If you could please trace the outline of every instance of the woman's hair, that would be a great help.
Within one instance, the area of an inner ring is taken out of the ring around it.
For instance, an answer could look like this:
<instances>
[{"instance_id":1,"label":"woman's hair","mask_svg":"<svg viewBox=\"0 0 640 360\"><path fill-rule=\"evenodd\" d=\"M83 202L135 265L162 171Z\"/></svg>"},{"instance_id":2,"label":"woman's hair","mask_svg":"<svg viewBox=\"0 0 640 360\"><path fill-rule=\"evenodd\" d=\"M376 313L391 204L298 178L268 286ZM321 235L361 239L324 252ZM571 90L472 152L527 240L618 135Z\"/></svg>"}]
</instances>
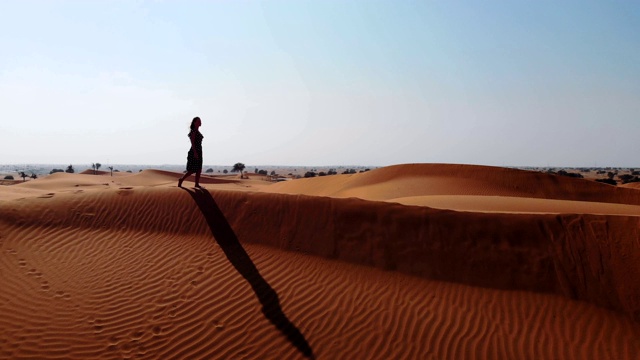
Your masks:
<instances>
[{"instance_id":1,"label":"woman's hair","mask_svg":"<svg viewBox=\"0 0 640 360\"><path fill-rule=\"evenodd\" d=\"M195 130L195 122L201 119L198 117L194 117L191 123L190 128L192 131Z\"/></svg>"}]
</instances>

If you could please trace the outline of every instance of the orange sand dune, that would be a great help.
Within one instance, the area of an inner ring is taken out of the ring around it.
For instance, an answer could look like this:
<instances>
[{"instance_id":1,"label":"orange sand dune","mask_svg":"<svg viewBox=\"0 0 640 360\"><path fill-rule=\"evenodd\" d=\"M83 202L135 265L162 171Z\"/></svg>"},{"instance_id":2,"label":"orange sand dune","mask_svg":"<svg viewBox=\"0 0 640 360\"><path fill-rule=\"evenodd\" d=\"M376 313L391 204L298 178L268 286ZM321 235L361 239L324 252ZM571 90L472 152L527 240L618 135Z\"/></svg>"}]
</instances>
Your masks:
<instances>
[{"instance_id":1,"label":"orange sand dune","mask_svg":"<svg viewBox=\"0 0 640 360\"><path fill-rule=\"evenodd\" d=\"M355 197L370 200L396 202L408 205L417 205L464 211L555 213L582 213L639 215L640 193L624 188L620 188L587 180L529 171L485 166L441 164L410 164L392 166L358 174L329 176L277 183L265 190L274 193L297 194L346 198ZM556 200L548 203L537 199ZM613 204L634 205L617 207ZM571 201L564 204L557 200Z\"/></svg>"},{"instance_id":2,"label":"orange sand dune","mask_svg":"<svg viewBox=\"0 0 640 360\"><path fill-rule=\"evenodd\" d=\"M627 188L636 189L640 189L640 182L632 182L634 183L629 183L621 185L620 186L620 187Z\"/></svg>"},{"instance_id":3,"label":"orange sand dune","mask_svg":"<svg viewBox=\"0 0 640 360\"><path fill-rule=\"evenodd\" d=\"M206 190L176 188L177 173L152 171L115 178L101 175L57 174L18 185L0 187L0 336L0 358L193 358L444 359L635 359L640 349L640 217L635 215L634 189L609 192L590 185L497 168L444 165L415 166L411 165L349 176L338 176L271 185L254 180L212 179ZM481 210L453 211L380 200L435 201L433 197L481 196ZM519 199L563 207L555 214L505 212ZM418 180L431 181L427 171L450 174L437 193L426 195ZM508 182L496 184L491 177L509 178L519 184L543 183L542 189L509 190ZM600 203L601 214L564 212L582 206L584 202ZM320 182L340 196L310 196ZM485 177L457 182L455 174L476 173ZM493 199L502 213L486 213L487 199ZM286 194L282 185L297 189L298 194ZM365 195L360 198L343 198L350 192ZM400 173L413 173L410 180L398 177ZM623 208L630 214L611 215ZM553 188L554 181L569 194ZM8 194L22 191L20 198Z\"/></svg>"}]
</instances>

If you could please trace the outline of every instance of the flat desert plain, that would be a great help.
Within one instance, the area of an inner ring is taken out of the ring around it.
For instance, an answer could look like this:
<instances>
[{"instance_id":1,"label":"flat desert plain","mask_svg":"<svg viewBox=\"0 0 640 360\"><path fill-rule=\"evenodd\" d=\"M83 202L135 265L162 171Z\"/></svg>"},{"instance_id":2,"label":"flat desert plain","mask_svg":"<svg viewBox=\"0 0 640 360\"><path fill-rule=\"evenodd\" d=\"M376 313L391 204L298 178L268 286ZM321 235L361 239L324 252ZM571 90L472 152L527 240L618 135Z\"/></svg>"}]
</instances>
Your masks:
<instances>
[{"instance_id":1,"label":"flat desert plain","mask_svg":"<svg viewBox=\"0 0 640 360\"><path fill-rule=\"evenodd\" d=\"M271 183L255 178L202 176L205 189L194 189L192 180L177 188L178 173L150 169L134 174L55 174L0 189L0 358L147 359L638 359L640 352L640 187L616 187L592 181L521 170L470 165L409 164L380 168L372 171Z\"/></svg>"}]
</instances>

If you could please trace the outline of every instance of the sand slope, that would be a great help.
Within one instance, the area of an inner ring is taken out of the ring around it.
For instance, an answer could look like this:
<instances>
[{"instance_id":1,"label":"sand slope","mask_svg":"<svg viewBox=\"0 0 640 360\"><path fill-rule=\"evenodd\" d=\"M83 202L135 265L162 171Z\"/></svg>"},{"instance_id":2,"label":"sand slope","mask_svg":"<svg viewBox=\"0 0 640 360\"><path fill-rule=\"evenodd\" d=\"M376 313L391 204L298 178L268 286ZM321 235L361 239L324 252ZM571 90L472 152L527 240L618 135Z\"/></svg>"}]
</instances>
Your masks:
<instances>
[{"instance_id":1,"label":"sand slope","mask_svg":"<svg viewBox=\"0 0 640 360\"><path fill-rule=\"evenodd\" d=\"M587 180L571 178L537 172L495 167L447 164L409 164L392 166L358 174L329 176L278 183L266 190L270 192L346 198L353 197L369 200L397 202L408 205L416 205L464 211L551 213L584 213L640 215L640 194L627 188L616 187ZM614 204L627 204L616 209ZM564 204L560 201L570 201Z\"/></svg>"},{"instance_id":2,"label":"sand slope","mask_svg":"<svg viewBox=\"0 0 640 360\"><path fill-rule=\"evenodd\" d=\"M309 181L270 185L257 182L211 178L207 191L175 188L176 173L148 171L120 178L75 174L58 175L0 189L0 328L0 358L200 358L445 359L475 358L480 359L633 359L640 350L640 225L638 216L582 213L526 214L442 210L387 201L383 198L456 195L453 174L448 187L425 196L424 185L408 190L384 171L317 179L333 189L333 195L309 195L320 187ZM463 171L504 171L506 190L488 180L460 195L561 201L558 206L589 201L615 206L637 206L631 190L608 192L560 179L525 179L533 173L482 167ZM509 190L508 185L520 182L558 181L568 195L551 188L533 191L541 196L524 197L525 190ZM345 196L349 191L367 195L376 201ZM389 169L396 173L418 171L411 166ZM284 185L297 188L298 194L284 193Z\"/></svg>"}]
</instances>

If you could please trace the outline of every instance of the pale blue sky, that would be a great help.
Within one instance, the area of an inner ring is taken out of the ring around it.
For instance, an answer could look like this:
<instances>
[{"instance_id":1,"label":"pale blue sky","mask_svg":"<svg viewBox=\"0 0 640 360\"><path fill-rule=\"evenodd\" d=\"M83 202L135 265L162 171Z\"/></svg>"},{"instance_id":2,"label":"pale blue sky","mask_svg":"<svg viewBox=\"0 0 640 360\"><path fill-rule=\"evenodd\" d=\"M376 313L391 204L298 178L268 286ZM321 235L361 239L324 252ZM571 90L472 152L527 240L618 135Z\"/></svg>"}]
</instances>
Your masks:
<instances>
[{"instance_id":1,"label":"pale blue sky","mask_svg":"<svg viewBox=\"0 0 640 360\"><path fill-rule=\"evenodd\" d=\"M188 123L194 115L203 119L205 164L350 165L386 165L414 162L439 162L515 166L640 166L640 3L635 1L110 1L0 1L0 164L23 163L183 164L186 160Z\"/></svg>"}]
</instances>

